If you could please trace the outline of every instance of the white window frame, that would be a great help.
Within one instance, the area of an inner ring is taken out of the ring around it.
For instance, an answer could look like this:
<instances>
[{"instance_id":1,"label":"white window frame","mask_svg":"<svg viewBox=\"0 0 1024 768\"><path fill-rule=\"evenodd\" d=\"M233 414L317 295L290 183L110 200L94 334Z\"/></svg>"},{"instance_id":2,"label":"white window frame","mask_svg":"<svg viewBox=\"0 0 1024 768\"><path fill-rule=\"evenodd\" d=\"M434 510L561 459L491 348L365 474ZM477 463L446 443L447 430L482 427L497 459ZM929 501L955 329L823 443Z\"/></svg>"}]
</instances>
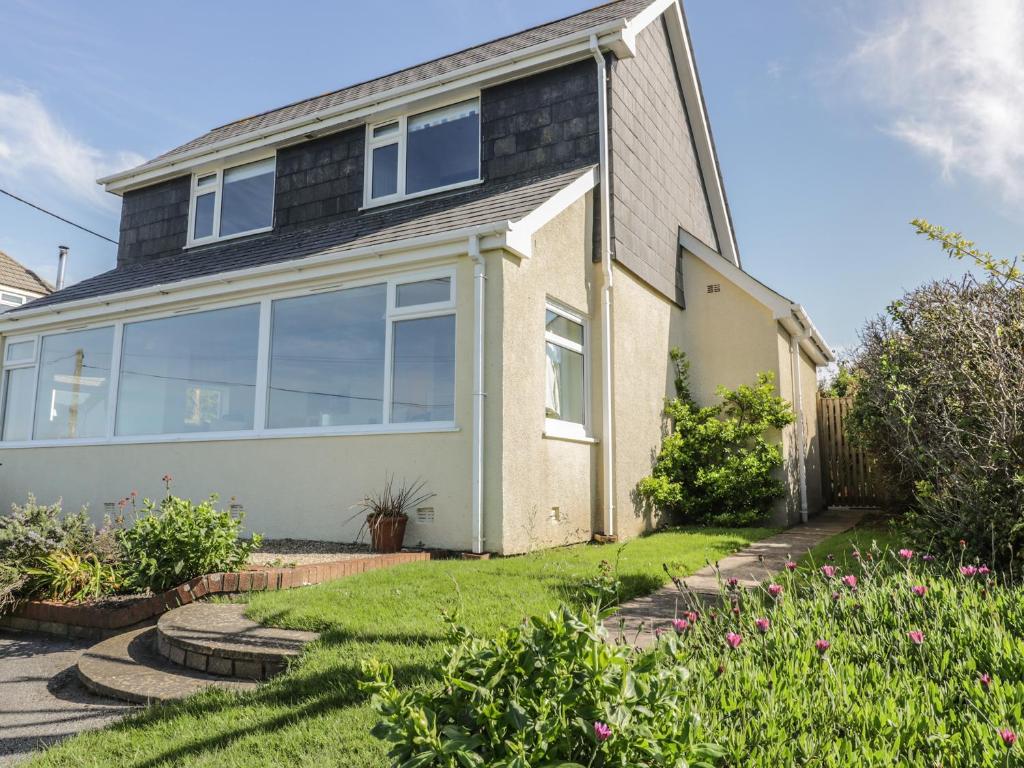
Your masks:
<instances>
[{"instance_id":1,"label":"white window frame","mask_svg":"<svg viewBox=\"0 0 1024 768\"><path fill-rule=\"evenodd\" d=\"M28 301L28 297L11 290L0 290L0 305L5 306L21 306ZM10 300L12 299L10 298L17 299L17 301Z\"/></svg>"},{"instance_id":2,"label":"white window frame","mask_svg":"<svg viewBox=\"0 0 1024 768\"><path fill-rule=\"evenodd\" d=\"M108 320L29 335L4 337L4 357L8 345L34 339L33 359L0 366L0 387L6 388L6 370L16 368L36 368L31 402L33 431L39 382L39 357L44 337L71 332L113 327L113 345L109 383L106 436L98 438L72 438L48 440L2 441L3 424L0 422L0 451L5 449L120 444L144 444L198 442L278 438L459 431L457 420L428 422L391 422L391 405L393 362L393 324L399 321L449 315L455 316L455 334L458 339L457 287L456 269L453 265L374 276L327 285L281 290L258 297L239 298L154 313L141 314L112 322ZM256 304L260 307L254 425L252 430L157 435L119 436L115 434L120 372L125 325L183 315ZM269 386L272 301L385 283L387 287L383 420L380 424L270 429L267 425L270 391ZM448 277L451 287L449 300L407 307L396 307L397 285ZM456 343L456 389L458 380L459 351ZM6 391L0 391L0 404L6 395Z\"/></svg>"},{"instance_id":3,"label":"white window frame","mask_svg":"<svg viewBox=\"0 0 1024 768\"><path fill-rule=\"evenodd\" d=\"M591 428L591 369L590 346L590 324L587 316L549 297L545 302L544 342L543 353L546 359L546 348L548 343L582 355L583 359L583 424L545 416L544 436L571 440L592 441ZM551 312L581 326L583 330L583 343L580 344L547 330L546 323L546 312Z\"/></svg>"},{"instance_id":4,"label":"white window frame","mask_svg":"<svg viewBox=\"0 0 1024 768\"><path fill-rule=\"evenodd\" d=\"M234 161L229 164L207 167L192 174L191 180L186 248L194 247L272 231L273 227L274 209L273 196L276 191L276 153L247 158L243 161ZM238 167L268 160L274 160L274 191L272 195L271 225L225 236L220 236L221 218L221 206L223 194L224 172ZM194 237L196 205L199 196L214 193L213 233L209 236L198 238ZM199 180L214 175L214 182L200 191Z\"/></svg>"},{"instance_id":5,"label":"white window frame","mask_svg":"<svg viewBox=\"0 0 1024 768\"><path fill-rule=\"evenodd\" d=\"M406 156L408 120L424 113L475 100L477 104L477 119L481 120L481 102L479 92L456 100L401 114L367 124L366 129L366 149L364 163L364 193L363 210L471 186L482 184L482 138L478 142L478 172L476 178L408 194L405 193L406 183ZM372 197L373 167L373 150L387 145L398 144L398 162L396 193L376 198ZM398 123L398 134L379 138L374 137L374 130L393 123Z\"/></svg>"},{"instance_id":6,"label":"white window frame","mask_svg":"<svg viewBox=\"0 0 1024 768\"><path fill-rule=\"evenodd\" d=\"M3 432L5 425L3 421L6 411L6 404L8 380L7 372L12 370L35 369L33 380L30 405L30 435L34 430L34 419L35 405L38 383L38 357L42 339L34 336L13 336L4 339L3 350L3 355L0 359L0 445L3 440ZM8 361L8 351L13 345L33 341L32 357Z\"/></svg>"}]
</instances>

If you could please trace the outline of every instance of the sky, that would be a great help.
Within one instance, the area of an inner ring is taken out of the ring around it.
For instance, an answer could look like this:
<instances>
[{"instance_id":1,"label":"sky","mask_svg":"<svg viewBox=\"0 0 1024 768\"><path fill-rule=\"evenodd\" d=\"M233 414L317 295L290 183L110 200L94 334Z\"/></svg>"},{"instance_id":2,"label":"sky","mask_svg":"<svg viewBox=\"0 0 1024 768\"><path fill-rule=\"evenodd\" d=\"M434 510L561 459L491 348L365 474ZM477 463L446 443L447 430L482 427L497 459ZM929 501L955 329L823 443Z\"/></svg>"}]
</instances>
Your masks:
<instances>
[{"instance_id":1,"label":"sky","mask_svg":"<svg viewBox=\"0 0 1024 768\"><path fill-rule=\"evenodd\" d=\"M1024 250L1024 3L998 0L687 0L685 5L744 268L805 307L833 348L852 349L864 323L908 288L965 270L915 234L908 221L919 216L961 231L995 254L1013 257ZM360 81L590 7L592 0L397 0L381 15L381 4L313 0L289 6L263 0L163 3L0 0L0 187L116 239L120 201L94 184L95 178L159 154L225 122ZM0 196L0 249L53 281L58 244L70 245L69 282L112 268L117 247Z\"/></svg>"}]
</instances>

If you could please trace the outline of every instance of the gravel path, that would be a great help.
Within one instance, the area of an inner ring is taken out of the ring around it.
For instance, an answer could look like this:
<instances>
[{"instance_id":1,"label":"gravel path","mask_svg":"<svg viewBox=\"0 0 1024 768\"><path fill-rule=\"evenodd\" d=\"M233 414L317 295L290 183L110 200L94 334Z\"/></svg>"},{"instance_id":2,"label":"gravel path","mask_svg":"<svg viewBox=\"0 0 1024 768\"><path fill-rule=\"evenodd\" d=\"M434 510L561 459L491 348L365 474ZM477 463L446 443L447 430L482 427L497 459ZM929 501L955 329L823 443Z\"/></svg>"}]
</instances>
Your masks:
<instances>
[{"instance_id":1,"label":"gravel path","mask_svg":"<svg viewBox=\"0 0 1024 768\"><path fill-rule=\"evenodd\" d=\"M259 550L250 556L249 561L251 565L293 566L327 562L331 562L368 557L372 554L366 545L296 539L272 539L264 540Z\"/></svg>"},{"instance_id":2,"label":"gravel path","mask_svg":"<svg viewBox=\"0 0 1024 768\"><path fill-rule=\"evenodd\" d=\"M102 727L131 711L134 707L95 696L87 691L78 680L74 667L80 651L93 644L88 641L73 641L36 635L0 632L0 755L0 768L8 768L19 763L34 750L53 743L83 730Z\"/></svg>"}]
</instances>

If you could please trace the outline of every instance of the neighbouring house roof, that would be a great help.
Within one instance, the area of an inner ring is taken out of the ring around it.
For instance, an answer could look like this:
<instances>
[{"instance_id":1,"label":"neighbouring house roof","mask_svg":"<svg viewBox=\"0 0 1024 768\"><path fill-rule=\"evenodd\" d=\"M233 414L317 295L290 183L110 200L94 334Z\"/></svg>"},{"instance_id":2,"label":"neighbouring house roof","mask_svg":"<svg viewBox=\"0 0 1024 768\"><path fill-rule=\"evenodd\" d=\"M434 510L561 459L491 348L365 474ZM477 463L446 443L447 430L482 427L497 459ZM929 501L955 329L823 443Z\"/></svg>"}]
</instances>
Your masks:
<instances>
[{"instance_id":1,"label":"neighbouring house roof","mask_svg":"<svg viewBox=\"0 0 1024 768\"><path fill-rule=\"evenodd\" d=\"M656 0L614 0L574 15L550 22L389 74L222 125L135 168L101 179L101 183L107 183L163 166L179 158L232 139L256 135L265 135L286 124L307 117L319 116L326 112L342 111L351 103L438 78L543 44L619 21L626 22L652 5Z\"/></svg>"},{"instance_id":2,"label":"neighbouring house roof","mask_svg":"<svg viewBox=\"0 0 1024 768\"><path fill-rule=\"evenodd\" d=\"M586 166L557 174L434 198L404 206L390 207L317 226L188 250L180 254L112 270L82 281L53 294L33 301L15 310L13 314L155 286L161 286L288 261L296 261L330 252L343 252L395 242L426 238L478 226L507 223L515 226L582 178L593 177L593 166Z\"/></svg>"},{"instance_id":3,"label":"neighbouring house roof","mask_svg":"<svg viewBox=\"0 0 1024 768\"><path fill-rule=\"evenodd\" d=\"M0 286L2 286L35 294L49 295L54 289L49 283L5 253L0 250Z\"/></svg>"}]
</instances>

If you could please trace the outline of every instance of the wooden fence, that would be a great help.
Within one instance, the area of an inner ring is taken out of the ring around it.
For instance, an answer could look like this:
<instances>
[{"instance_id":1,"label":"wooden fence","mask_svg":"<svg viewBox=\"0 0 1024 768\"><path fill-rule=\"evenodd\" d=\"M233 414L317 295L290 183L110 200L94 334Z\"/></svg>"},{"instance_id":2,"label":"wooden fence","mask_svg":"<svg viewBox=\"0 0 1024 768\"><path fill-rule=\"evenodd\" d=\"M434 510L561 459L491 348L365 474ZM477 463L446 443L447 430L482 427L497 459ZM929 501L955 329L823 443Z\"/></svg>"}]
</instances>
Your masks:
<instances>
[{"instance_id":1,"label":"wooden fence","mask_svg":"<svg viewBox=\"0 0 1024 768\"><path fill-rule=\"evenodd\" d=\"M851 443L846 434L846 425L853 401L852 397L839 398L818 396L817 407L819 439L822 452L822 488L828 506L878 506L880 502L880 487L877 470L872 459L861 449Z\"/></svg>"}]
</instances>

